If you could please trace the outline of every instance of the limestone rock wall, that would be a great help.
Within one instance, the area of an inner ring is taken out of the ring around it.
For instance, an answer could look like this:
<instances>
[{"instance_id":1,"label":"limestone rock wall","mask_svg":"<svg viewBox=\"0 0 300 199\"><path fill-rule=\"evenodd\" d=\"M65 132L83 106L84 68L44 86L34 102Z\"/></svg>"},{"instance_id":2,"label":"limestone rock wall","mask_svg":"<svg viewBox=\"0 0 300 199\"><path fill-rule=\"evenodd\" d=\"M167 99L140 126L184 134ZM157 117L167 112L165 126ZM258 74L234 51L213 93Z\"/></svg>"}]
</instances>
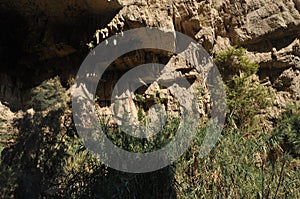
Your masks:
<instances>
[{"instance_id":1,"label":"limestone rock wall","mask_svg":"<svg viewBox=\"0 0 300 199\"><path fill-rule=\"evenodd\" d=\"M282 94L279 88L273 85L277 82L281 82L281 76L289 76L290 84L284 84L285 88L284 95L290 97L284 99L281 104L290 101L289 99L297 100L300 90L295 86L289 87L295 84L298 80L296 75L299 71L299 36L300 24L299 1L293 0L282 1L268 0L255 0L233 1L229 0L223 1L217 0L189 1L177 0L169 1L160 0L156 1L142 1L138 4L131 1L123 1L123 7L107 26L96 31L94 37L96 44L100 42L116 33L135 28L146 26L151 26L174 30L184 33L195 39L206 48L206 50L215 54L232 46L238 45L248 49L247 54L250 59L260 64L261 69L259 74L262 81L269 81L269 85L273 87L278 93L281 99ZM169 64L175 66L177 70L185 70L190 67L183 63L177 65L171 58ZM124 67L124 63L120 66Z\"/></svg>"},{"instance_id":2,"label":"limestone rock wall","mask_svg":"<svg viewBox=\"0 0 300 199\"><path fill-rule=\"evenodd\" d=\"M29 154L26 161L33 163L18 175L20 179L26 179L18 183L22 186L11 188L17 190L15 195L20 198L24 197L37 198L39 194L52 191L46 187L41 187L41 179L40 170L31 159L32 148L43 146L39 139L40 134L50 140L44 142L55 143L59 132L65 123L61 121L61 117L68 118L68 123L72 124L71 110L67 110L67 114L60 110L71 106L71 92L74 87L73 80L84 58L96 44L117 33L135 28L147 26L179 31L197 40L210 54L215 55L221 51L236 45L247 48L247 57L260 64L259 81L276 92L276 96L274 102L275 106L270 115L271 119L278 117L288 102L300 100L300 0L294 0L110 0L0 0L0 61L0 150L7 149L3 154L8 154L6 158L13 159L14 153L8 153L8 149L15 143L14 135L20 133L22 140L16 145ZM186 78L197 92L198 111L201 117L209 112L210 97L202 77L198 73L196 69L177 56L157 51L150 52L143 50L130 53L126 56L116 60L112 66L103 77L102 87L98 87L98 93L102 98L98 99L99 108L101 113L107 116L112 114L109 107L115 105L110 103L110 95L115 84L122 74L133 67L143 63L157 62L165 64L169 68L175 69L176 73L166 74ZM157 101L158 95L160 102L167 111L177 116L179 109L178 102L171 91L160 87L156 82L151 85L141 89L145 94L141 96L139 92L135 94L124 91L124 96L133 95L120 112L130 109L136 115L146 114L140 108L146 109ZM56 157L52 155L53 163L57 162ZM22 121L21 125L16 124L16 120ZM145 102L141 106L140 98ZM48 179L53 179L52 172ZM11 199L14 194L9 192ZM160 189L163 187L159 181ZM135 121L140 120L136 116ZM22 142L26 144L25 149Z\"/></svg>"},{"instance_id":3,"label":"limestone rock wall","mask_svg":"<svg viewBox=\"0 0 300 199\"><path fill-rule=\"evenodd\" d=\"M64 86L69 86L68 79L74 76L83 59L89 51L86 44L93 40L94 45L119 32L139 27L150 26L179 31L197 40L210 53L215 54L234 45L242 46L248 49L248 56L253 60L259 63L261 67L260 75L261 79L268 77L275 90L280 88L274 84L280 81L282 74L290 75L291 82L297 82L295 74L299 71L299 56L300 4L299 0L244 0L240 1L228 0L143 0L139 1L127 0L110 0L96 1L92 0L64 1L56 1L24 0L8 1L0 0L0 15L7 19L0 22L3 29L0 34L0 57L3 61L0 71L11 79L18 79L21 83L17 85L8 93L10 83L4 81L0 95L1 100L20 98L22 91L36 86L46 79L56 76L60 76ZM141 51L131 55L131 59L120 59L115 64L114 70L108 75L111 79L105 83L105 90L110 90L115 78L120 77L120 71L125 70L133 63L141 63L146 60L145 52ZM169 55L160 58L163 63L171 65L182 71L186 70L189 66L177 63ZM285 91L293 91L292 95L297 99L299 91L296 86ZM11 103L16 103L15 100L7 100ZM104 98L110 96L106 93ZM196 71L190 70L191 74Z\"/></svg>"}]
</instances>

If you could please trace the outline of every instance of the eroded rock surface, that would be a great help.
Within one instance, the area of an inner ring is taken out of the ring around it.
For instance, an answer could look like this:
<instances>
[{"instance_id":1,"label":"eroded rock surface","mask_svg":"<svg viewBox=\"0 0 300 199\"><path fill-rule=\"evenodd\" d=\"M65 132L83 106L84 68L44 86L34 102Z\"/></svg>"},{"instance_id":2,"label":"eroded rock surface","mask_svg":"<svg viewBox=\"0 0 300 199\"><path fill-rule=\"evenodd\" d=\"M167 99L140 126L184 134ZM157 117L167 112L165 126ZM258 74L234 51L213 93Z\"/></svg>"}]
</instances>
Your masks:
<instances>
[{"instance_id":1,"label":"eroded rock surface","mask_svg":"<svg viewBox=\"0 0 300 199\"><path fill-rule=\"evenodd\" d=\"M179 1L150 1L143 1L139 4L130 2L127 3L105 28L100 29L95 32L95 42L99 43L105 39L116 33L139 27L148 26L153 26L165 29L180 31L190 36L195 39L209 51L216 54L235 45L246 47L248 50L247 54L250 59L260 64L261 69L268 69L271 81L269 86L275 83L274 89L279 89L276 85L284 79L286 72L282 73L283 71L290 70L289 74L288 83L284 84L284 89L288 94L288 98L291 97L296 100L299 92L296 88L298 79L294 77L299 68L299 43L298 34L300 27L299 1L265 1L261 0L249 1L220 1L216 0L208 1ZM183 71L190 70L193 74L192 68L184 63L170 59L169 63L179 71ZM291 101L286 98L279 91L277 98L286 100L280 100L283 106ZM271 77L273 69L276 77ZM120 66L124 67L124 63ZM184 76L188 74L180 74Z\"/></svg>"},{"instance_id":2,"label":"eroded rock surface","mask_svg":"<svg viewBox=\"0 0 300 199\"><path fill-rule=\"evenodd\" d=\"M211 53L216 54L235 45L246 47L248 57L259 64L262 69L268 71L273 88L289 92L296 100L298 95L296 74L300 67L300 50L299 44L300 16L299 12L300 4L298 0L252 0L236 1L204 0L200 1L188 0L144 0L139 2L128 0L95 1L91 0L67 1L60 2L56 1L51 2L22 0L15 1L1 1L0 14L8 19L1 22L4 28L1 34L0 43L2 44L0 54L5 66L0 69L5 72L1 87L1 99L8 103L21 107L25 100L21 98L30 89L46 79L59 75L65 86L69 86L68 78L74 77L82 60L88 52L87 43L93 40L92 47L113 35L131 29L146 26L178 31L188 35L203 45L205 49ZM124 71L141 63L154 61L166 64L181 72L180 76L187 78L197 87L204 82L197 75L197 71L187 64L160 52L149 53L144 51L138 51L129 55L129 57L116 60L114 66L104 79L103 88L98 90L98 94L103 96L101 107L109 106L110 95L114 84ZM292 79L286 78L285 71L289 71L289 75ZM161 92L170 94L167 90ZM204 108L200 112L204 113Z\"/></svg>"},{"instance_id":3,"label":"eroded rock surface","mask_svg":"<svg viewBox=\"0 0 300 199\"><path fill-rule=\"evenodd\" d=\"M235 45L247 48L247 56L260 65L259 78L254 80L275 91L274 108L268 112L273 120L278 117L288 103L300 100L300 0L174 0L66 0L62 1L24 0L0 0L1 31L0 36L0 142L1 146L16 146L6 149L4 160L18 158L7 150L17 149L21 152L25 151L25 156L30 165L22 170L13 178L28 179L19 182L19 188L13 187L5 198L13 197L14 194L20 197L38 198L40 193L59 192L60 188L50 191L49 187L41 187L40 164L32 160L33 148L42 147L39 136L46 138L57 143L57 133L67 127L61 119L68 117L68 124L72 124L71 110L64 112L70 105L71 94L74 89L73 80L84 58L97 44L114 35L132 29L146 26L182 32L199 42L210 54L215 55ZM160 73L159 78L163 83L176 78L186 78L194 90L199 109L199 116L204 117L210 110L210 96L202 74L190 64L169 52L139 50L117 59L106 72L97 91L99 96L97 108L103 115L109 117L113 114L110 107L116 107L116 103L111 102L111 93L119 78L127 71L140 64L156 62L165 64L171 72ZM146 84L135 94L127 89L119 97L126 98L124 105L117 110L123 114L129 110L133 113L132 122L139 121L149 107L158 102L166 111L174 116L178 116L180 108L176 99L176 91L159 86L159 80L150 85ZM21 141L16 144L9 132L18 133L21 132ZM96 80L93 74L86 79L91 82ZM153 114L152 120L160 120L159 116ZM168 40L160 40L162 45L171 42ZM58 161L51 153L53 164ZM190 96L185 96L186 101L191 101ZM53 176L51 172L48 177L52 180ZM15 120L20 121L17 127ZM122 185L127 186L127 180ZM159 198L171 198L167 196ZM145 38L142 42L147 42ZM23 157L22 153L18 156Z\"/></svg>"}]
</instances>

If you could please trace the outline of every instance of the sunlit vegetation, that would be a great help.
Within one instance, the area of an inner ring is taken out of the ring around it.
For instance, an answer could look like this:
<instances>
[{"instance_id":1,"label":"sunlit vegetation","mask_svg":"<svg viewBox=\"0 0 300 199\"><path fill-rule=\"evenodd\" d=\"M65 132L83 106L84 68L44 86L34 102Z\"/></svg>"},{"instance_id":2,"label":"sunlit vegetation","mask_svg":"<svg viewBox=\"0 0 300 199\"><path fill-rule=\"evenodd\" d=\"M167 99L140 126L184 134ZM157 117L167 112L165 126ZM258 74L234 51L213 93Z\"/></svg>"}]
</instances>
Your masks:
<instances>
[{"instance_id":1,"label":"sunlit vegetation","mask_svg":"<svg viewBox=\"0 0 300 199\"><path fill-rule=\"evenodd\" d=\"M300 198L300 180L298 176L300 176L299 144L300 132L299 124L300 114L299 110L300 106L294 105L288 108L281 118L278 118L274 125L274 128L265 127L267 120L261 111L272 105L272 92L255 81L255 75L258 66L245 57L241 48L232 48L223 52L216 57L216 63L219 67L225 81L228 97L227 102L228 108L227 113L226 124L221 137L218 143L208 156L201 158L198 153L205 133L205 129L199 130L199 135L190 149L178 162L174 167L176 175L176 187L179 198ZM232 65L233 63L233 68L229 69Z\"/></svg>"}]
</instances>

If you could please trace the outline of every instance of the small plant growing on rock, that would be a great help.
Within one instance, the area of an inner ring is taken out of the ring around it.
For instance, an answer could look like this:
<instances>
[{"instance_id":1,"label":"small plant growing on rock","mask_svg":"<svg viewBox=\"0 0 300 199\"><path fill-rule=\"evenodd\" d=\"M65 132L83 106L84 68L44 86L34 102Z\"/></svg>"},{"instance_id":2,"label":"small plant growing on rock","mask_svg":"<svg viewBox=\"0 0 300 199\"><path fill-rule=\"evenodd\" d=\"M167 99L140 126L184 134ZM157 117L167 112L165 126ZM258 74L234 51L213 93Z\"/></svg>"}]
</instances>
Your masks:
<instances>
[{"instance_id":1,"label":"small plant growing on rock","mask_svg":"<svg viewBox=\"0 0 300 199\"><path fill-rule=\"evenodd\" d=\"M234 76L243 77L247 77L251 75L256 73L258 70L259 66L256 62L251 62L245 55L245 51L247 51L243 48L233 47L229 49L222 52L216 56L215 61L215 62L224 78L226 80L233 78Z\"/></svg>"}]
</instances>

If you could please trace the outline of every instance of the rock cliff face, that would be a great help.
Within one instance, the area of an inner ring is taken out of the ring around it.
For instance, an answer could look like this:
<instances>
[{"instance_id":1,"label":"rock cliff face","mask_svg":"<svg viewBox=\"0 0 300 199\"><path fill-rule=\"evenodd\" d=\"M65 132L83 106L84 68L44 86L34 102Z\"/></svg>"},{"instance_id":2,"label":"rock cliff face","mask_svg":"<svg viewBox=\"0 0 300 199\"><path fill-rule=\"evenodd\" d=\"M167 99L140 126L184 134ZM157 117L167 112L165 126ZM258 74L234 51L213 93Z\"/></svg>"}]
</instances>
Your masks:
<instances>
[{"instance_id":1,"label":"rock cliff face","mask_svg":"<svg viewBox=\"0 0 300 199\"><path fill-rule=\"evenodd\" d=\"M200 43L213 56L224 50L234 46L240 46L247 49L247 56L260 65L259 74L260 81L265 85L272 88L276 93L274 115L290 101L300 100L300 0L294 0L168 0L66 0L62 1L56 0L49 1L39 0L16 0L12 1L0 0L1 31L0 36L0 120L7 121L5 125L0 126L0 132L5 128L9 130L13 129L13 118L20 118L29 112L33 114L32 95L41 83L57 76L63 88L71 92L74 78L82 62L93 46L118 33L135 28L148 26L179 31L191 37ZM142 50L130 54L115 61L113 65L104 78L104 87L98 89L100 107L105 114L112 114L106 108L110 106L109 97L113 86L123 73L132 67L147 62L158 61L176 69L181 76L186 78L196 87L202 86L206 90L203 80L197 76L197 71L173 55L155 51L148 52ZM170 112L176 112L178 108L170 92L162 89L161 94L167 101L165 105ZM204 91L199 97L200 114L205 115L208 109L209 96ZM156 99L152 96L159 88L153 83L148 89L146 97L149 104L153 103ZM65 103L70 103L70 98L65 98ZM138 108L134 107L136 114L138 116Z\"/></svg>"},{"instance_id":2,"label":"rock cliff face","mask_svg":"<svg viewBox=\"0 0 300 199\"><path fill-rule=\"evenodd\" d=\"M69 88L82 61L89 52L89 46L94 46L109 37L117 33L135 28L148 26L179 31L195 39L209 52L214 55L233 46L241 46L247 48L247 56L260 65L259 78L277 92L278 106L285 106L286 101L299 100L300 45L299 39L300 21L300 2L296 0L249 0L237 1L205 0L201 1L185 0L143 0L138 2L129 0L96 1L92 0L46 2L37 0L26 0L6 1L2 0L0 6L0 14L4 20L0 22L2 29L0 36L0 57L2 61L0 71L0 100L14 111L30 109L31 90L45 80L59 76L64 87ZM109 99L113 86L126 70L145 62L158 61L176 69L184 77L193 81L195 86L203 85L203 81L197 77L197 71L177 58L160 52L149 52L141 50L115 61L113 67L104 78L104 87L98 89L98 93L101 97L99 103L105 109L110 104ZM201 96L200 113L204 114L208 96ZM173 103L170 99L166 106L175 108ZM148 100L151 104L155 100L150 97ZM168 90L160 91L168 96Z\"/></svg>"},{"instance_id":3,"label":"rock cliff face","mask_svg":"<svg viewBox=\"0 0 300 199\"><path fill-rule=\"evenodd\" d=\"M14 111L31 109L31 90L45 80L59 76L63 87L69 88L82 61L89 52L88 42L94 46L117 33L135 28L148 26L179 31L195 39L209 52L214 55L233 46L241 46L247 49L247 56L260 65L259 78L277 92L277 103L279 108L292 100L299 100L300 96L299 76L300 64L300 44L299 40L300 20L300 0L248 0L238 1L204 0L200 1L188 0L143 0L138 2L129 0L96 1L92 0L66 1L56 1L47 2L36 0L25 0L7 1L1 0L0 9L0 14L4 20L0 22L2 29L0 36L0 57L2 61L0 71L0 100ZM126 70L146 62L158 61L176 69L182 77L189 78L195 87L204 86L203 81L197 77L197 71L176 57L159 52L150 52L141 50L130 54L115 61L112 69L105 75L102 88L97 89L100 96L99 103L105 113L109 114L106 110L110 103L109 99L113 86ZM208 94L203 94L199 100L202 116L207 110ZM152 94L158 91L153 90L155 85L149 87L147 100L150 105L155 101ZM174 100L169 99L165 105L168 110L177 109ZM159 91L165 95L170 95L168 90ZM134 108L136 113L138 108Z\"/></svg>"},{"instance_id":4,"label":"rock cliff face","mask_svg":"<svg viewBox=\"0 0 300 199\"><path fill-rule=\"evenodd\" d=\"M249 56L261 65L263 73L267 72L270 76L278 76L278 71L289 69L299 70L299 43L298 36L300 24L300 16L299 12L300 4L298 0L277 1L271 0L222 1L218 0L189 1L181 0L145 0L137 2L128 0L97 1L89 0L54 2L19 0L13 2L7 1L1 1L0 13L3 19L1 23L2 30L0 40L1 45L0 54L2 62L1 72L6 78L2 78L1 99L8 102L16 108L21 108L23 102L27 100L22 98L24 92L40 83L44 80L57 75L61 76L64 86L69 80L75 74L81 62L88 52L86 44L94 39L95 44L100 42L116 33L130 29L146 26L151 26L175 30L186 34L194 38L210 52L214 54L235 45L246 47L249 52ZM16 87L10 88L13 80Z\"/></svg>"}]
</instances>

